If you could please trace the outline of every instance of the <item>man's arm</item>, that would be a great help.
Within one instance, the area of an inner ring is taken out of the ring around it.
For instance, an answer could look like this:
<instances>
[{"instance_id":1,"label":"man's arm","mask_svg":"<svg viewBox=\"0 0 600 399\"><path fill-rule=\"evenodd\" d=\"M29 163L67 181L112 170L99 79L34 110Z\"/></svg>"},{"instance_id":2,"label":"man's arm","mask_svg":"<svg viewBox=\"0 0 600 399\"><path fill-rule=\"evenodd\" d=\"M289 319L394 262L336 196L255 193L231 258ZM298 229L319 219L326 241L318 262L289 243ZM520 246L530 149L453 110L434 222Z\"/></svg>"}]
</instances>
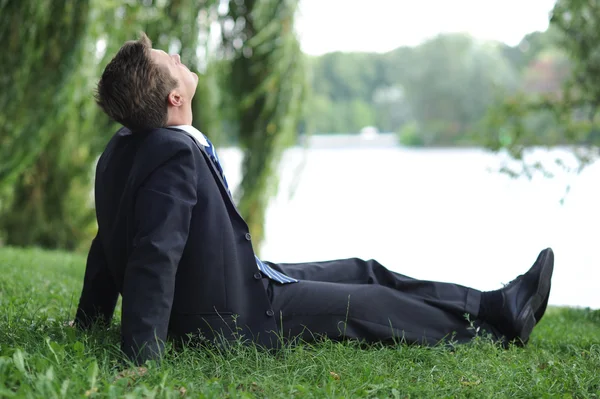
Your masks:
<instances>
[{"instance_id":1,"label":"man's arm","mask_svg":"<svg viewBox=\"0 0 600 399\"><path fill-rule=\"evenodd\" d=\"M132 251L125 270L123 289L122 336L122 349L129 358L139 364L161 355L166 337L173 300L176 271L187 241L193 207L197 202L196 183L197 179L194 158L190 148L180 150L156 169L140 187L135 198L134 217L135 229Z\"/></svg>"},{"instance_id":2,"label":"man's arm","mask_svg":"<svg viewBox=\"0 0 600 399\"><path fill-rule=\"evenodd\" d=\"M103 249L100 237L100 232L93 240L88 254L84 279L84 283L78 307L75 318L75 325L80 328L87 329L91 327L97 322L105 325L109 324L112 318L118 297L118 291L110 274L107 266Z\"/></svg>"}]
</instances>

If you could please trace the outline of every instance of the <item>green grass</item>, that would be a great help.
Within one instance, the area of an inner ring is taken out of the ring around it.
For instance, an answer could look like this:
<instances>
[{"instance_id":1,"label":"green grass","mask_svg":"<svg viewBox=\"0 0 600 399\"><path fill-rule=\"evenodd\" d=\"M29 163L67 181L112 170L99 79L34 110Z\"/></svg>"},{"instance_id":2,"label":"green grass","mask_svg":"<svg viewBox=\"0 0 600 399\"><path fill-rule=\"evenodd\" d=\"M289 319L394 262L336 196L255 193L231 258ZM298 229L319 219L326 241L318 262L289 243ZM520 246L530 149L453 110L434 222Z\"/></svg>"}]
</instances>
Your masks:
<instances>
[{"instance_id":1,"label":"green grass","mask_svg":"<svg viewBox=\"0 0 600 399\"><path fill-rule=\"evenodd\" d=\"M283 349L278 355L265 354L252 347L236 347L224 355L208 349L189 349L169 352L161 366L149 364L144 375L116 379L123 368L119 350L118 312L115 323L109 331L84 334L63 325L74 316L85 260L84 256L57 252L0 248L0 397L68 397L154 397L159 398L196 397L327 397L345 398L366 397L391 398L420 397L461 397L600 398L600 312L587 309L550 308L546 316L535 330L528 347L503 350L482 336L471 344L453 347L375 346L365 349L354 343L325 342Z\"/></svg>"}]
</instances>

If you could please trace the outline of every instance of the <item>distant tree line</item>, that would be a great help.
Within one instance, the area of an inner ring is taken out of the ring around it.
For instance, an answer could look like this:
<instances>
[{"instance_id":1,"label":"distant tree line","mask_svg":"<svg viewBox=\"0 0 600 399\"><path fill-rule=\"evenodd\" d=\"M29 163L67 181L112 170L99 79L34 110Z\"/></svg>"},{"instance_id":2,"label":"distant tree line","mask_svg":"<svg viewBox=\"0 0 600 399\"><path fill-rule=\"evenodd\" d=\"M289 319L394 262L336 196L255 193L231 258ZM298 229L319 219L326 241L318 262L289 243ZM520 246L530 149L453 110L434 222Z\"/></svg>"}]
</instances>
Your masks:
<instances>
[{"instance_id":1,"label":"distant tree line","mask_svg":"<svg viewBox=\"0 0 600 399\"><path fill-rule=\"evenodd\" d=\"M545 32L536 32L525 36L517 46L512 47L501 43L481 41L464 34L443 34L414 47L402 47L387 53L332 53L310 58L313 97L303 125L321 133L356 133L366 126L373 126L382 131L398 133L403 144L424 146L471 145L478 143L478 138L474 136L491 107L519 92L534 93L557 92L568 75L570 64L565 52L557 43L554 27Z\"/></svg>"}]
</instances>

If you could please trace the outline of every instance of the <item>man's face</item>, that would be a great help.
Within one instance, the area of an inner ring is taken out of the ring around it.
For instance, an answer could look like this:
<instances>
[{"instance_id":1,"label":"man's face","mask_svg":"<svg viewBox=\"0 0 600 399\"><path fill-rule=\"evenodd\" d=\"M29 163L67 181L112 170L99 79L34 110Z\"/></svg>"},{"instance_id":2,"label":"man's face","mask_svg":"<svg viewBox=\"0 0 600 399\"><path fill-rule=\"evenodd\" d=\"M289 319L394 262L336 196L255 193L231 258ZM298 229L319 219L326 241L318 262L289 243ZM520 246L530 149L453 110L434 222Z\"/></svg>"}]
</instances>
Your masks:
<instances>
[{"instance_id":1,"label":"man's face","mask_svg":"<svg viewBox=\"0 0 600 399\"><path fill-rule=\"evenodd\" d=\"M182 63L178 54L170 55L161 50L153 49L151 51L151 57L153 61L167 69L170 73L172 77L176 79L178 83L178 90L180 93L186 100L191 101L195 93L198 81L198 76L192 72Z\"/></svg>"}]
</instances>

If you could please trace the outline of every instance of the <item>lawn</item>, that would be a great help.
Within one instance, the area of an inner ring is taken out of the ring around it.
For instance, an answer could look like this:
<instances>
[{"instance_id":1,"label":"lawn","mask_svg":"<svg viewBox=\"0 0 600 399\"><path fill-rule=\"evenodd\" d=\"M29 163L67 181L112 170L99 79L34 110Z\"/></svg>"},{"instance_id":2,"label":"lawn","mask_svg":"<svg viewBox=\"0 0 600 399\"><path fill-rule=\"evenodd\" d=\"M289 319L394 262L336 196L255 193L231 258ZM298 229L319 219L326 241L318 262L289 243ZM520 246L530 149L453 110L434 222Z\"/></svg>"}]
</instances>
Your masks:
<instances>
[{"instance_id":1,"label":"lawn","mask_svg":"<svg viewBox=\"0 0 600 399\"><path fill-rule=\"evenodd\" d=\"M391 398L424 397L521 397L600 398L600 312L587 309L550 308L525 348L512 347L506 350L494 345L484 336L467 345L430 347L418 347L405 345L360 347L355 343L324 342L285 349L275 355L264 354L252 347L234 347L228 354L200 348L169 351L161 365L149 364L139 372L124 371L119 351L118 312L113 327L108 331L84 334L64 325L75 313L85 261L82 255L27 249L0 248L0 397L76 398L81 397L145 397L168 398L191 397L323 397L349 398L366 397Z\"/></svg>"}]
</instances>

